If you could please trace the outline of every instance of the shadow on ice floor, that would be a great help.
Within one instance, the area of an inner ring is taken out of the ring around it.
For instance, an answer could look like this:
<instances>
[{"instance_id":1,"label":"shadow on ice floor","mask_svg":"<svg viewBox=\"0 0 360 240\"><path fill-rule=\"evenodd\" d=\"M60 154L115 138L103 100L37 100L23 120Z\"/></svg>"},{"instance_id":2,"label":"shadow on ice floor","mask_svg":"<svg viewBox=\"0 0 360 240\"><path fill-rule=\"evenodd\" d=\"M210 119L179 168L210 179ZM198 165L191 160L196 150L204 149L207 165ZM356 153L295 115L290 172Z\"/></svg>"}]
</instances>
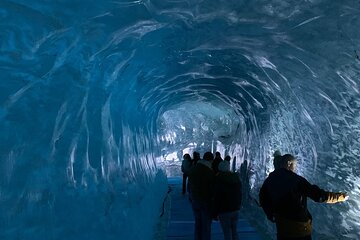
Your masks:
<instances>
[{"instance_id":1,"label":"shadow on ice floor","mask_svg":"<svg viewBox=\"0 0 360 240\"><path fill-rule=\"evenodd\" d=\"M169 186L171 190L170 195L170 210L169 223L167 231L167 240L190 240L194 239L194 219L193 214L190 203L188 199L188 195L181 195L181 177L177 177L175 178L168 178ZM238 227L239 239L244 240L260 240L262 239L256 231L250 224L248 221L240 216ZM218 221L213 221L212 226L212 240L223 240L223 236L220 225Z\"/></svg>"}]
</instances>

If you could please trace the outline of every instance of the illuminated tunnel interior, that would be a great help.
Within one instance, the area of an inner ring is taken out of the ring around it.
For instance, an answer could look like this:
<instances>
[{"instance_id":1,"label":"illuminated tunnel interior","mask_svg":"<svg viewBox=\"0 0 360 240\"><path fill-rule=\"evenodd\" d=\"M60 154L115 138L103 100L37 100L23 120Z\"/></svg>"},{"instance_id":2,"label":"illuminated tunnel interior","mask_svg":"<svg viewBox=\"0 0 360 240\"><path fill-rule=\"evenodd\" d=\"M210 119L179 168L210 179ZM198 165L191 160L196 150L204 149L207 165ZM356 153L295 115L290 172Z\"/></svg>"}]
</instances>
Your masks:
<instances>
[{"instance_id":1,"label":"illuminated tunnel interior","mask_svg":"<svg viewBox=\"0 0 360 240\"><path fill-rule=\"evenodd\" d=\"M252 172L249 199L257 199L259 188L269 172L273 170L271 155L277 149L298 157L298 173L324 189L348 192L348 202L334 205L309 204L314 220L314 239L360 239L360 166L359 162L360 148L360 2L350 0L336 1L322 0L290 1L270 0L125 0L121 1L73 0L0 0L0 10L0 239L152 239L162 202L167 192L166 172L169 176L177 174L168 163L182 156L183 152L218 150L237 158L237 168L246 158L250 163ZM260 233L271 234L274 229L254 201L248 200L243 211Z\"/></svg>"}]
</instances>

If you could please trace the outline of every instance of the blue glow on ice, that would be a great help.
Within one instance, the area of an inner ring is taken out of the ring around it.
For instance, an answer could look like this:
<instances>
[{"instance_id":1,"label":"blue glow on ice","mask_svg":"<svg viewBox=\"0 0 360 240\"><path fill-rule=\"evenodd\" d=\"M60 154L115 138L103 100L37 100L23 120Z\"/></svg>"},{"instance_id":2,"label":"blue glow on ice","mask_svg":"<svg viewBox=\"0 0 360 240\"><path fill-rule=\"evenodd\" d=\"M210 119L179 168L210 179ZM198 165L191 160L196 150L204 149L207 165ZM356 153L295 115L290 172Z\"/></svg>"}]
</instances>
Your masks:
<instances>
[{"instance_id":1,"label":"blue glow on ice","mask_svg":"<svg viewBox=\"0 0 360 240\"><path fill-rule=\"evenodd\" d=\"M357 239L360 234L360 163L360 95L359 91L360 71L360 33L359 2L351 0L337 1L313 0L303 1L167 0L114 1L44 0L1 0L0 5L0 201L0 239L151 239L167 186L161 166L168 166L167 173L174 174L169 168L179 165L177 158L169 164L163 161L169 155L181 157L184 151L195 149L202 153L210 149L222 151L237 157L237 168L245 158L250 162L252 170L250 195L256 198L259 187L272 166L270 156L275 149L295 154L299 160L299 172L324 189L349 192L350 200L344 204L311 206L315 224L314 239ZM265 219L260 209L249 200L246 207L249 219L263 232L273 236L273 228Z\"/></svg>"}]
</instances>

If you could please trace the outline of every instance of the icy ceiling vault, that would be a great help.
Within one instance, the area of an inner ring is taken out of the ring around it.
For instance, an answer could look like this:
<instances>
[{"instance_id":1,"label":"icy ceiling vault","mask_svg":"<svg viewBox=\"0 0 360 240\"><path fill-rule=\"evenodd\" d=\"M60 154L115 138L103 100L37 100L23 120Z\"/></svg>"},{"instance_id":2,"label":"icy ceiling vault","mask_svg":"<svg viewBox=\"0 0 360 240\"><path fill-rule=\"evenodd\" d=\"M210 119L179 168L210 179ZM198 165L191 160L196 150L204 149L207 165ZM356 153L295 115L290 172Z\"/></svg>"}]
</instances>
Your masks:
<instances>
[{"instance_id":1,"label":"icy ceiling vault","mask_svg":"<svg viewBox=\"0 0 360 240\"><path fill-rule=\"evenodd\" d=\"M237 156L239 163L248 158L254 171L251 193L256 199L259 186L271 168L270 155L276 149L295 154L299 160L299 173L325 189L348 192L351 198L347 203L333 206L311 205L315 223L315 236L319 239L357 239L360 235L359 215L360 185L359 142L360 124L359 78L360 74L360 2L351 0L337 1L310 0L298 1L181 0L107 1L53 0L14 1L0 0L0 239L90 239L150 239L166 187L166 181L155 161L170 153L194 148L203 153L220 143L230 155ZM258 220L259 231L272 232L255 205L249 203L249 219ZM136 231L139 226L145 230Z\"/></svg>"}]
</instances>

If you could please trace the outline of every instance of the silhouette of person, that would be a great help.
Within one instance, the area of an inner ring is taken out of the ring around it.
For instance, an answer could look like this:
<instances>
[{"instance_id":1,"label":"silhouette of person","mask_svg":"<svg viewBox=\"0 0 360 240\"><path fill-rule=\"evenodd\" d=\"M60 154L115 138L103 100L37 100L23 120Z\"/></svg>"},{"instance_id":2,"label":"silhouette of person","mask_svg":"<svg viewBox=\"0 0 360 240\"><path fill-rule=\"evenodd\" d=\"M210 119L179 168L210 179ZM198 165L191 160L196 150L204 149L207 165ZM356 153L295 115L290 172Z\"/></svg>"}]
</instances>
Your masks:
<instances>
[{"instance_id":1,"label":"silhouette of person","mask_svg":"<svg viewBox=\"0 0 360 240\"><path fill-rule=\"evenodd\" d=\"M214 161L212 163L212 167L215 173L216 174L217 174L219 170L218 171L218 167L221 161L222 163L223 159L221 157L221 156L220 152L216 152L215 155Z\"/></svg>"},{"instance_id":2,"label":"silhouette of person","mask_svg":"<svg viewBox=\"0 0 360 240\"><path fill-rule=\"evenodd\" d=\"M193 165L196 165L197 163L201 158L200 157L200 153L195 151L193 153Z\"/></svg>"},{"instance_id":3,"label":"silhouette of person","mask_svg":"<svg viewBox=\"0 0 360 240\"><path fill-rule=\"evenodd\" d=\"M186 192L187 181L188 175L191 169L192 165L192 160L189 154L184 154L183 157L182 165L181 166L181 170L183 173L182 191L182 194L185 194Z\"/></svg>"},{"instance_id":4,"label":"silhouette of person","mask_svg":"<svg viewBox=\"0 0 360 240\"><path fill-rule=\"evenodd\" d=\"M230 161L222 161L219 165L219 171L215 178L214 192L213 213L213 218L219 218L222 229L224 236L224 240L237 240L239 239L237 231L237 224L239 217L239 211L241 206L242 200L242 188L240 179L239 174L230 171Z\"/></svg>"},{"instance_id":5,"label":"silhouette of person","mask_svg":"<svg viewBox=\"0 0 360 240\"><path fill-rule=\"evenodd\" d=\"M247 202L249 198L250 189L249 176L249 171L248 166L249 168L248 161L246 160L244 160L242 164L240 166L240 178L242 182L243 191L244 201L245 202Z\"/></svg>"},{"instance_id":6,"label":"silhouette of person","mask_svg":"<svg viewBox=\"0 0 360 240\"><path fill-rule=\"evenodd\" d=\"M276 150L273 155L274 159L273 160L274 169L276 169L280 168L282 156L281 157L281 152L278 150Z\"/></svg>"},{"instance_id":7,"label":"silhouette of person","mask_svg":"<svg viewBox=\"0 0 360 240\"><path fill-rule=\"evenodd\" d=\"M236 156L234 156L233 159L232 163L232 167L230 168L232 168L232 172L235 172L236 170Z\"/></svg>"},{"instance_id":8,"label":"silhouette of person","mask_svg":"<svg viewBox=\"0 0 360 240\"><path fill-rule=\"evenodd\" d=\"M245 180L246 182L248 178L248 161L246 160L244 160L242 164L240 166L240 175L243 181Z\"/></svg>"},{"instance_id":9,"label":"silhouette of person","mask_svg":"<svg viewBox=\"0 0 360 240\"><path fill-rule=\"evenodd\" d=\"M312 226L312 217L307 208L307 197L311 198L314 202L335 203L345 201L349 197L344 193L338 193L328 192L315 185L310 184L306 179L300 176L295 173L297 161L295 157L290 154L285 154L274 161L275 169L265 180L260 190L259 196L261 205L268 219L272 222L276 223L277 233L277 240L311 240Z\"/></svg>"},{"instance_id":10,"label":"silhouette of person","mask_svg":"<svg viewBox=\"0 0 360 240\"><path fill-rule=\"evenodd\" d=\"M194 231L195 240L211 240L211 224L212 220L211 215L211 209L210 211L211 204L214 180L215 176L214 172L211 167L214 158L212 152L206 152L203 157L203 159L198 161L196 165L192 168L189 174L190 198L195 219L195 233Z\"/></svg>"}]
</instances>

